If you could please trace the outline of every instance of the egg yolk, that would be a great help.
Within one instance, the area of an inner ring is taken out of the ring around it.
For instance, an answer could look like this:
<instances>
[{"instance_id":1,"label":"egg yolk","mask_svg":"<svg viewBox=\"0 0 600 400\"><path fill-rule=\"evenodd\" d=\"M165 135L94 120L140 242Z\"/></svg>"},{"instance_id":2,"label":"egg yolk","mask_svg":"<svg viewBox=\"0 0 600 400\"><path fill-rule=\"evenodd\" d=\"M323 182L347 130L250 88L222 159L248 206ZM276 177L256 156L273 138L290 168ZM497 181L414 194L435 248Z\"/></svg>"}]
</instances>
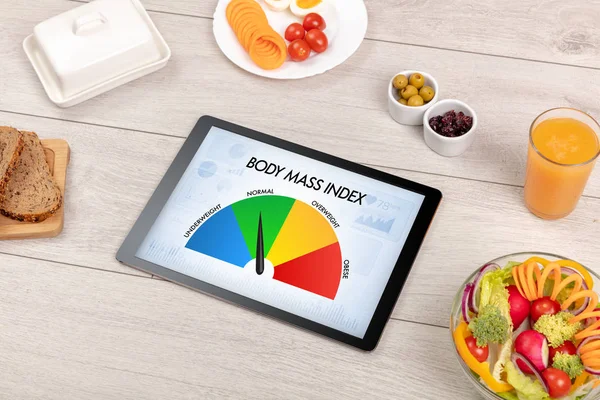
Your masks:
<instances>
[{"instance_id":1,"label":"egg yolk","mask_svg":"<svg viewBox=\"0 0 600 400\"><path fill-rule=\"evenodd\" d=\"M296 3L298 7L305 9L309 9L314 7L318 5L323 1L321 0L297 0Z\"/></svg>"}]
</instances>

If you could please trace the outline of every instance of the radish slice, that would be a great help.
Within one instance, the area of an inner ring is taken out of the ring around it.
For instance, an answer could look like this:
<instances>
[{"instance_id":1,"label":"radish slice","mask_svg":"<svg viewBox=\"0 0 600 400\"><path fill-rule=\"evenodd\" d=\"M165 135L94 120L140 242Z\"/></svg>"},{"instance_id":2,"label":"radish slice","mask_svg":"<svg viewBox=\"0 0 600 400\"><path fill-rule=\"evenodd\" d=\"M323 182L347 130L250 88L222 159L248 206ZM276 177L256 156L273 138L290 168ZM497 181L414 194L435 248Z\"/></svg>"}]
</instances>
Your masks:
<instances>
[{"instance_id":1,"label":"radish slice","mask_svg":"<svg viewBox=\"0 0 600 400\"><path fill-rule=\"evenodd\" d=\"M478 312L477 301L477 292L479 288L481 280L486 273L500 268L499 264L493 263L488 263L482 267L476 276L473 282L473 287L472 292L470 296L469 303L469 307L472 311L476 313Z\"/></svg>"},{"instance_id":2,"label":"radish slice","mask_svg":"<svg viewBox=\"0 0 600 400\"><path fill-rule=\"evenodd\" d=\"M594 340L598 340L600 339L600 335L594 335L596 336L591 336L582 340L580 344L577 347L577 355L581 356L580 352L581 348L586 344Z\"/></svg>"},{"instance_id":3,"label":"radish slice","mask_svg":"<svg viewBox=\"0 0 600 400\"><path fill-rule=\"evenodd\" d=\"M515 364L515 367L518 368L517 363L517 359L528 366L539 381L546 392L548 393L549 391L548 387L539 370L537 370L533 364L525 357L520 354L516 353L513 353L511 357L511 361Z\"/></svg>"},{"instance_id":4,"label":"radish slice","mask_svg":"<svg viewBox=\"0 0 600 400\"><path fill-rule=\"evenodd\" d=\"M474 287L473 283L468 283L465 288L463 294L461 303L462 315L465 322L468 323L470 322L469 311L468 303Z\"/></svg>"}]
</instances>

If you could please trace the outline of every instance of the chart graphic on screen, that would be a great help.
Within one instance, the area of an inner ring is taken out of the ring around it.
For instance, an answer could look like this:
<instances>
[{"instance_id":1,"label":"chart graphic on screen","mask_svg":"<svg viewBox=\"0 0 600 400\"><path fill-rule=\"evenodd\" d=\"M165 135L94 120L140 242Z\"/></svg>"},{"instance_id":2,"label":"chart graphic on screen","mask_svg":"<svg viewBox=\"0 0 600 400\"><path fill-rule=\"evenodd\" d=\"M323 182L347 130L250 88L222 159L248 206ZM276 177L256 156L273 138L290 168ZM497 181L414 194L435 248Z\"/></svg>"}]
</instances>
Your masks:
<instances>
[{"instance_id":1,"label":"chart graphic on screen","mask_svg":"<svg viewBox=\"0 0 600 400\"><path fill-rule=\"evenodd\" d=\"M342 257L340 245L333 228L327 219L317 210L308 204L294 198L275 195L260 195L241 200L221 209L198 227L186 244L186 248L223 261L234 267L243 268L255 274L270 278L332 300L336 297L342 276Z\"/></svg>"}]
</instances>

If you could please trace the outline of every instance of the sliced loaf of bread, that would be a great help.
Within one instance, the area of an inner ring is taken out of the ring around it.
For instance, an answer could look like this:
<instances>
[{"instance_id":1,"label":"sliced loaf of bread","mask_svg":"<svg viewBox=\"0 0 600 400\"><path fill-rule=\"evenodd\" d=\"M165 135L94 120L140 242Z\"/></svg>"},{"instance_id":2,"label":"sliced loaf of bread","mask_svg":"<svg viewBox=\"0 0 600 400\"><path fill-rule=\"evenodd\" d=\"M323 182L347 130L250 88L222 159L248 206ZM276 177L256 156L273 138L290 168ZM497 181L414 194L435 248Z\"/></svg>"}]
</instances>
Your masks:
<instances>
[{"instance_id":1,"label":"sliced loaf of bread","mask_svg":"<svg viewBox=\"0 0 600 400\"><path fill-rule=\"evenodd\" d=\"M62 194L50 171L41 142L35 133L22 131L25 145L17 166L7 186L4 200L0 202L0 213L11 218L21 221L40 222L53 215L62 206Z\"/></svg>"},{"instance_id":2,"label":"sliced loaf of bread","mask_svg":"<svg viewBox=\"0 0 600 400\"><path fill-rule=\"evenodd\" d=\"M14 128L4 126L0 126L0 201L2 201L7 187L11 177L18 164L19 159L24 147L24 143L23 134Z\"/></svg>"}]
</instances>

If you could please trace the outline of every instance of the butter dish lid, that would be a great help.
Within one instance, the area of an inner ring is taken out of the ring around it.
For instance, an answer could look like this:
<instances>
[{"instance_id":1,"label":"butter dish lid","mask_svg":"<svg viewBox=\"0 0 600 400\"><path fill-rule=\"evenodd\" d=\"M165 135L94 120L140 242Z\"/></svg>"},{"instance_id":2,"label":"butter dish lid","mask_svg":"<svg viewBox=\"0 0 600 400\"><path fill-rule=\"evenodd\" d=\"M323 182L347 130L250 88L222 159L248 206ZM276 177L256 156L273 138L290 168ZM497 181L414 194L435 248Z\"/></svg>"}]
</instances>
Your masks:
<instances>
[{"instance_id":1,"label":"butter dish lid","mask_svg":"<svg viewBox=\"0 0 600 400\"><path fill-rule=\"evenodd\" d=\"M102 83L107 82L142 68L168 60L170 51L164 40L150 19L146 11L138 0L95 0L44 21L35 26L33 34L33 45L37 56L35 61L44 64L46 79L52 80L61 97L68 98Z\"/></svg>"}]
</instances>

